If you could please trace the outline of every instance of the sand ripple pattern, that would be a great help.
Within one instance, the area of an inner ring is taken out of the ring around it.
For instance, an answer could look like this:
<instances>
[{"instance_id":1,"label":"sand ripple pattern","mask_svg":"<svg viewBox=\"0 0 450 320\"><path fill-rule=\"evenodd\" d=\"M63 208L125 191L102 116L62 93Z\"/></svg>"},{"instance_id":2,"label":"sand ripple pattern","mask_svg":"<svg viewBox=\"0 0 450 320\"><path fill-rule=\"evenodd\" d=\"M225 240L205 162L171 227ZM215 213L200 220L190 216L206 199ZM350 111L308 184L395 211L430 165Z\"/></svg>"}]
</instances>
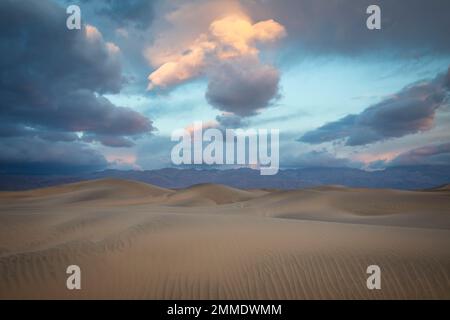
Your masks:
<instances>
[{"instance_id":1,"label":"sand ripple pattern","mask_svg":"<svg viewBox=\"0 0 450 320\"><path fill-rule=\"evenodd\" d=\"M0 299L107 298L138 299L450 299L450 198L447 190L412 192L388 190L379 191L333 187L291 191L261 190L243 191L221 186L204 185L182 190L168 190L129 181L103 180L25 192L0 194ZM66 290L66 267L72 264L80 265L82 272L82 291ZM368 290L366 286L366 267L372 264L380 265L382 273L381 290Z\"/></svg>"}]
</instances>

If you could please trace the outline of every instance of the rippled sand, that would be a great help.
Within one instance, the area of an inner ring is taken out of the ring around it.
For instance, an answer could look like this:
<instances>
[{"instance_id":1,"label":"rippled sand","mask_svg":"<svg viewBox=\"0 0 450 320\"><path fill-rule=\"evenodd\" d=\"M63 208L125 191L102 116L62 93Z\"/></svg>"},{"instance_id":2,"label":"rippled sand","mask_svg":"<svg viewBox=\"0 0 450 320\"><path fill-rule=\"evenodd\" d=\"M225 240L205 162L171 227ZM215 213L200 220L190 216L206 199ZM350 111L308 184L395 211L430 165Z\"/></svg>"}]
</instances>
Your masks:
<instances>
[{"instance_id":1,"label":"rippled sand","mask_svg":"<svg viewBox=\"0 0 450 320\"><path fill-rule=\"evenodd\" d=\"M170 190L135 182L107 179L23 192L0 192L0 298L46 298L203 299L331 299L380 298L395 299L438 298L450 299L450 191L445 187L430 191L412 192L392 190L352 189L336 186L292 191L262 190L240 190L218 185L201 185L182 190ZM73 264L79 265L82 273L82 290L66 290L66 267ZM368 290L366 286L366 267L372 263L381 267L381 290Z\"/></svg>"}]
</instances>

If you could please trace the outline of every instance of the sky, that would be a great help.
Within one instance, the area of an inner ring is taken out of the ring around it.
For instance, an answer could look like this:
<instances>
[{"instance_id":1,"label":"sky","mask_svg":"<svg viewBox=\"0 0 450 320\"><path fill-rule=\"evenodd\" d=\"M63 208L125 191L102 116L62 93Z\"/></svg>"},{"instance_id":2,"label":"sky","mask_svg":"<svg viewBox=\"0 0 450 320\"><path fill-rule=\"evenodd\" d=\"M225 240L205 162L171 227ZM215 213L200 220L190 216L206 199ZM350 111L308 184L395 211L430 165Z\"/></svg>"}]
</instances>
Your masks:
<instances>
[{"instance_id":1,"label":"sky","mask_svg":"<svg viewBox=\"0 0 450 320\"><path fill-rule=\"evenodd\" d=\"M0 173L74 173L107 169L142 170L172 167L170 152L175 143L169 139L175 129L190 128L195 121L202 121L206 127L225 128L280 129L280 168L328 167L351 167L369 170L381 170L390 166L450 165L450 37L450 1L401 0L393 1L369 0L164 0L97 0L1 0L0 5ZM81 30L68 30L66 8L73 3L81 8ZM366 25L368 5L377 4L381 10L381 30L369 30Z\"/></svg>"}]
</instances>

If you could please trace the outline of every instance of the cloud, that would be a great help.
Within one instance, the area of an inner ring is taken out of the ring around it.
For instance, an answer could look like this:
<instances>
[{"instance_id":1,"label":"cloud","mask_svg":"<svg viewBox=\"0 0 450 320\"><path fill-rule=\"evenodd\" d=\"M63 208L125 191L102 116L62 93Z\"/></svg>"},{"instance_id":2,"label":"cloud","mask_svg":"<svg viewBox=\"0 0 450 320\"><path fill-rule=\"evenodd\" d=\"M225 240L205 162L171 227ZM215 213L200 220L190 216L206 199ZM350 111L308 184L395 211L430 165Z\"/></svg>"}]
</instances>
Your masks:
<instances>
[{"instance_id":1,"label":"cloud","mask_svg":"<svg viewBox=\"0 0 450 320\"><path fill-rule=\"evenodd\" d=\"M152 44L145 49L144 54L148 61L153 67L157 68L167 62L177 60L187 49L197 42L201 35L207 33L212 22L227 16L235 15L243 11L242 7L237 0L209 0L205 1L193 1L163 2L159 14L155 17L155 21L152 27L152 32L156 35L153 39Z\"/></svg>"},{"instance_id":2,"label":"cloud","mask_svg":"<svg viewBox=\"0 0 450 320\"><path fill-rule=\"evenodd\" d=\"M110 147L126 147L126 148L134 146L135 144L133 141L127 138L119 136L98 134L84 134L81 139L82 141L91 143L94 142L100 142L102 145Z\"/></svg>"},{"instance_id":3,"label":"cloud","mask_svg":"<svg viewBox=\"0 0 450 320\"><path fill-rule=\"evenodd\" d=\"M71 137L76 132L83 132L89 134L114 136L118 139L125 139L153 131L152 121L134 110L114 105L102 94L119 92L124 84L120 59L120 50L115 44L105 41L101 33L93 25L83 25L82 30L69 30L64 26L67 15L64 9L49 1L20 1L1 1L0 6L0 22L1 54L0 73L2 105L0 116L0 123L14 123L21 131L9 135L40 132L43 138L43 132L65 134Z\"/></svg>"},{"instance_id":4,"label":"cloud","mask_svg":"<svg viewBox=\"0 0 450 320\"><path fill-rule=\"evenodd\" d=\"M206 98L212 106L222 111L230 112L242 117L253 115L259 110L267 107L278 95L279 72L276 68L261 61L259 57L259 45L274 42L285 36L286 32L283 26L272 19L255 22L233 1L226 5L220 0L208 5L220 7L225 6L228 10L220 16L213 9L208 22L199 21L203 28L189 27L198 30L197 35L186 42L182 29L186 28L187 24L180 25L178 21L186 22L193 12L186 12L186 7L193 10L193 5L183 6L168 15L166 19L172 23L174 29L180 29L181 34L178 39L170 29L164 32L172 39L172 43L183 42L184 46L171 48L156 40L154 45L146 49L145 54L150 64L157 68L148 77L150 90L163 89L169 89L174 86L202 76L207 78L209 83Z\"/></svg>"},{"instance_id":5,"label":"cloud","mask_svg":"<svg viewBox=\"0 0 450 320\"><path fill-rule=\"evenodd\" d=\"M25 114L28 116L33 115L33 120L45 125L70 131L80 131L88 133L131 136L146 133L153 130L152 121L135 111L129 108L121 107L116 106L103 96L99 96L93 92L88 90L78 90L62 96L55 96L53 102L55 103L57 110L50 109L51 114L39 114L31 110Z\"/></svg>"},{"instance_id":6,"label":"cloud","mask_svg":"<svg viewBox=\"0 0 450 320\"><path fill-rule=\"evenodd\" d=\"M218 127L234 129L237 128L243 128L248 126L248 122L243 119L235 114L225 112L215 118L218 124Z\"/></svg>"},{"instance_id":7,"label":"cloud","mask_svg":"<svg viewBox=\"0 0 450 320\"><path fill-rule=\"evenodd\" d=\"M107 161L99 152L82 143L76 142L50 141L43 140L38 137L14 137L12 138L0 139L0 148L2 151L0 154L0 172L5 173L42 173L57 174L83 172L88 172L103 169L107 166Z\"/></svg>"},{"instance_id":8,"label":"cloud","mask_svg":"<svg viewBox=\"0 0 450 320\"><path fill-rule=\"evenodd\" d=\"M214 50L215 44L203 38L198 38L197 41L172 61L166 62L150 74L148 77L149 82L148 89L153 89L157 87L165 88L173 86L198 76L201 74L206 66L205 56L208 52Z\"/></svg>"},{"instance_id":9,"label":"cloud","mask_svg":"<svg viewBox=\"0 0 450 320\"><path fill-rule=\"evenodd\" d=\"M143 170L140 166L136 164L136 159L137 161L136 155L132 153L114 153L106 155L106 159L107 159L109 163L108 167L112 169L121 170Z\"/></svg>"},{"instance_id":10,"label":"cloud","mask_svg":"<svg viewBox=\"0 0 450 320\"><path fill-rule=\"evenodd\" d=\"M248 121L245 119L232 113L225 112L215 117L217 118L213 119L215 120L210 120L198 122L191 123L183 129L190 133L193 139L194 132L204 131L208 129L217 129L221 131L224 138L226 138L226 129L233 129L246 128L248 125Z\"/></svg>"},{"instance_id":11,"label":"cloud","mask_svg":"<svg viewBox=\"0 0 450 320\"><path fill-rule=\"evenodd\" d=\"M221 61L239 57L256 57L260 51L254 45L258 42L262 43L274 41L284 36L285 32L284 27L272 20L263 21L253 24L250 19L241 13L216 20L212 22L207 32L201 34L186 48L182 51L173 53L154 71L149 76L149 90L158 87L166 88L183 82L198 76L208 67L213 66ZM147 48L147 56L150 62L154 64L156 60L161 58L158 52L155 52L154 48Z\"/></svg>"},{"instance_id":12,"label":"cloud","mask_svg":"<svg viewBox=\"0 0 450 320\"><path fill-rule=\"evenodd\" d=\"M433 126L436 111L442 106L447 104L448 100L448 88L447 84L448 74L439 74L434 80L417 82L406 87L399 92L368 108L359 114L353 115L348 115L336 121L328 123L314 130L305 133L298 141L314 144L338 140L345 140L345 145L352 146L364 145L392 138L396 138L415 133L430 130Z\"/></svg>"},{"instance_id":13,"label":"cloud","mask_svg":"<svg viewBox=\"0 0 450 320\"><path fill-rule=\"evenodd\" d=\"M52 141L56 142L57 141L70 142L79 140L79 138L77 134L70 132L57 132L45 131L35 135L38 137L44 140L48 141Z\"/></svg>"},{"instance_id":14,"label":"cloud","mask_svg":"<svg viewBox=\"0 0 450 320\"><path fill-rule=\"evenodd\" d=\"M89 171L105 168L108 163L102 154L89 144L97 142L110 147L129 147L135 144L131 141L154 130L151 120L130 108L117 106L103 95L120 93L125 82L122 72L120 48L113 43L106 41L101 33L95 26L84 24L81 30L67 30L66 25L67 15L64 8L53 2L45 0L0 1L0 95L1 99L0 120L1 127L0 132L0 170L4 172L43 173L59 173Z\"/></svg>"},{"instance_id":15,"label":"cloud","mask_svg":"<svg viewBox=\"0 0 450 320\"><path fill-rule=\"evenodd\" d=\"M401 154L388 163L389 166L399 166L422 165L448 165L450 162L450 143L445 143L443 144L438 144L420 147Z\"/></svg>"},{"instance_id":16,"label":"cloud","mask_svg":"<svg viewBox=\"0 0 450 320\"><path fill-rule=\"evenodd\" d=\"M206 98L211 105L220 110L230 112L240 116L249 116L254 114L260 109L266 108L278 94L279 73L277 69L269 65L265 65L251 58L224 62L212 70L210 75Z\"/></svg>"},{"instance_id":17,"label":"cloud","mask_svg":"<svg viewBox=\"0 0 450 320\"><path fill-rule=\"evenodd\" d=\"M255 45L258 42L263 43L277 40L285 35L285 31L284 27L272 19L258 22L253 24L249 18L241 14L228 16L221 19L213 21L210 26L210 32L217 49L216 55L221 59L245 56L256 56L259 52Z\"/></svg>"}]
</instances>

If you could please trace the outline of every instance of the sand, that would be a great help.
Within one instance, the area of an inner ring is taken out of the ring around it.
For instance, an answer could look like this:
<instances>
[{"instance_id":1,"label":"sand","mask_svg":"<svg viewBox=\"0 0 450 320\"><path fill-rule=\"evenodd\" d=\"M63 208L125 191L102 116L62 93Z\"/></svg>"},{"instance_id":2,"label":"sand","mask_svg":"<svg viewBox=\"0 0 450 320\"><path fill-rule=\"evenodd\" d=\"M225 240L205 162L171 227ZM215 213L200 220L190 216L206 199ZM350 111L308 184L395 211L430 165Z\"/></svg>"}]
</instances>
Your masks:
<instances>
[{"instance_id":1,"label":"sand","mask_svg":"<svg viewBox=\"0 0 450 320\"><path fill-rule=\"evenodd\" d=\"M106 298L121 299L450 299L450 189L446 186L431 190L415 191L357 189L333 186L291 191L263 190L240 190L218 185L200 185L181 190L171 190L132 181L105 179L23 192L0 192L0 299ZM67 290L66 285L66 267L73 264L80 266L82 290ZM381 290L368 290L366 286L366 267L374 263L381 268Z\"/></svg>"}]
</instances>

